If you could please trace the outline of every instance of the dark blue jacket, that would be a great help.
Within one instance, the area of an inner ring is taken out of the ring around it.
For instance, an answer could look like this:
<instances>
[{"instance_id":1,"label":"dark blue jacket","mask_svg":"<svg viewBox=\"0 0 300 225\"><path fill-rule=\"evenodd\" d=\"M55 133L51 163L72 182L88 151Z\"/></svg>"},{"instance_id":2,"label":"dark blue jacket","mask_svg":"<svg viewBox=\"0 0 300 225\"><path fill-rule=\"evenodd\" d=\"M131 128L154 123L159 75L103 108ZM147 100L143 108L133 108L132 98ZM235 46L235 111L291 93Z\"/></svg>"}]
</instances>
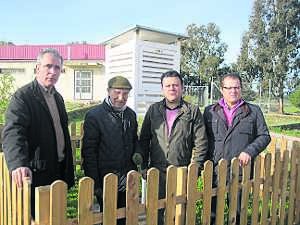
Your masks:
<instances>
[{"instance_id":1,"label":"dark blue jacket","mask_svg":"<svg viewBox=\"0 0 300 225\"><path fill-rule=\"evenodd\" d=\"M204 113L204 117L208 139L208 145L210 158L213 162L215 167L220 159L226 159L229 163L234 157L238 157L241 152L247 152L251 157L252 164L257 155L265 149L271 140L267 126L261 110L258 106L246 102L240 106L236 112L232 122L232 126L228 127L222 107L218 103L206 107Z\"/></svg>"},{"instance_id":2,"label":"dark blue jacket","mask_svg":"<svg viewBox=\"0 0 300 225\"><path fill-rule=\"evenodd\" d=\"M84 124L84 132L82 148L83 167L86 176L93 178L95 182L95 189L102 188L103 182L103 178L106 174L111 173L117 174L119 177L119 189L124 189L125 187L126 175L130 170L137 169L131 159L133 154L136 150L138 142L137 131L137 124L136 115L134 111L128 107L124 111L122 115L116 112L104 101L103 103L92 109L86 114Z\"/></svg>"}]
</instances>

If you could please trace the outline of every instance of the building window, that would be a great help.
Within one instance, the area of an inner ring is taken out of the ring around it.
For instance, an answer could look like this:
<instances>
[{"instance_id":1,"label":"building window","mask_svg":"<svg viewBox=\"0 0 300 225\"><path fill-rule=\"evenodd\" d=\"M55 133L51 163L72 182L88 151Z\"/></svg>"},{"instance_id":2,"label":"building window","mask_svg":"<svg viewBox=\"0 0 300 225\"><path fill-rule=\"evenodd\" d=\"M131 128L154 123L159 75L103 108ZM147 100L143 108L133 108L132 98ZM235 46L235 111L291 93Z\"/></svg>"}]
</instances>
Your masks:
<instances>
[{"instance_id":1,"label":"building window","mask_svg":"<svg viewBox=\"0 0 300 225\"><path fill-rule=\"evenodd\" d=\"M92 96L93 90L93 78L92 71L75 71L75 78L74 76L75 83L74 81L75 86L74 91L75 99L80 100L92 100L93 98L93 94Z\"/></svg>"}]
</instances>

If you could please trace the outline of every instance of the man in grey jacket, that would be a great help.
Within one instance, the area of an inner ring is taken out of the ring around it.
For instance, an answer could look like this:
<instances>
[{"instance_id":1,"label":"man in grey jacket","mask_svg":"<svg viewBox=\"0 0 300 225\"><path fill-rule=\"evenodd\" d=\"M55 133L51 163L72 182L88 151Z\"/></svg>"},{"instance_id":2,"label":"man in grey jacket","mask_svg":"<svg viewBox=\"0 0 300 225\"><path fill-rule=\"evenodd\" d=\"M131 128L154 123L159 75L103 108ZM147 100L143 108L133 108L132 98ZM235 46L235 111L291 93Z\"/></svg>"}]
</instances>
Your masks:
<instances>
[{"instance_id":1,"label":"man in grey jacket","mask_svg":"<svg viewBox=\"0 0 300 225\"><path fill-rule=\"evenodd\" d=\"M214 164L214 178L213 182L216 187L217 183L217 169L218 161L223 158L230 162L234 157L238 158L240 166L240 177L241 179L242 172L241 168L245 166L249 163L253 166L254 159L259 153L265 149L271 140L268 129L261 110L258 106L246 102L241 98L242 82L241 77L237 74L226 74L221 79L221 90L223 98L220 99L216 104L206 107L204 114L204 118L205 122L208 139L209 155ZM216 198L213 198L212 203L212 219L211 224L215 224ZM240 200L240 193L239 195L238 208L236 224L239 224ZM229 179L230 165L228 165L227 176L227 182Z\"/></svg>"},{"instance_id":2,"label":"man in grey jacket","mask_svg":"<svg viewBox=\"0 0 300 225\"><path fill-rule=\"evenodd\" d=\"M164 99L150 106L145 116L142 127L140 137L140 146L143 151L144 168L156 167L160 171L159 182L159 198L165 198L166 170L169 165L180 166L186 166L193 162L197 163L201 169L207 157L207 139L202 115L198 107L190 104L182 99L183 89L183 82L180 74L176 71L169 71L161 75L161 85ZM159 210L158 223L160 225L164 223L163 210Z\"/></svg>"}]
</instances>

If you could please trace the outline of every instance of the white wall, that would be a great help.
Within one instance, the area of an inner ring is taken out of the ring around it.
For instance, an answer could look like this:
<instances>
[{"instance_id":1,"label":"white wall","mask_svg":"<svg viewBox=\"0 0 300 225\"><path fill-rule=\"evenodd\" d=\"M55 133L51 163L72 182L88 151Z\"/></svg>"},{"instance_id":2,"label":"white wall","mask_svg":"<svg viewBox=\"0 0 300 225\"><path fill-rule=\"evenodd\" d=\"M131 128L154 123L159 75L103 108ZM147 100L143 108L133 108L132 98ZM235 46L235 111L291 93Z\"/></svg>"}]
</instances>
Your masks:
<instances>
[{"instance_id":1,"label":"white wall","mask_svg":"<svg viewBox=\"0 0 300 225\"><path fill-rule=\"evenodd\" d=\"M78 61L72 66L66 64L69 62L65 61L66 65L64 67L65 72L61 74L59 80L56 85L57 90L60 92L66 101L74 101L74 71L77 70L92 71L93 75L93 99L90 101L98 101L103 99L106 94L106 90L105 69L104 65L100 64L96 66L89 66L88 63L95 64L95 61L88 60L90 61ZM36 61L0 61L0 68L4 71L2 72L8 71L15 78L14 85L14 89L16 90L21 87L32 81L35 77L34 71L36 63ZM77 66L81 64L79 63L83 63L82 66ZM80 101L79 99L75 101ZM71 62L74 63L74 61Z\"/></svg>"},{"instance_id":2,"label":"white wall","mask_svg":"<svg viewBox=\"0 0 300 225\"><path fill-rule=\"evenodd\" d=\"M135 94L136 90L135 83L136 76L135 71L135 65L136 61L135 56L135 42L136 41L132 40L128 42L118 46L112 47L110 45L106 45L106 60L105 64L106 70L105 84L106 89L108 80L115 76L119 76L119 75L123 76L127 78L131 84L133 88L129 96L127 104L130 107L135 110L136 106L135 105Z\"/></svg>"},{"instance_id":3,"label":"white wall","mask_svg":"<svg viewBox=\"0 0 300 225\"><path fill-rule=\"evenodd\" d=\"M121 75L128 78L133 87L127 104L139 114L145 114L146 111L151 104L162 99L161 94L160 78L163 73L170 70L175 70L179 71L180 67L180 44L174 44L170 45L152 42L139 40L138 37L118 46L112 47L109 45L106 46L106 60L105 64L106 68L106 82L113 76Z\"/></svg>"},{"instance_id":4,"label":"white wall","mask_svg":"<svg viewBox=\"0 0 300 225\"><path fill-rule=\"evenodd\" d=\"M137 114L144 114L150 105L155 102L162 100L161 89L160 78L163 73L170 70L180 70L180 44L174 44L170 45L145 41L140 41L138 50L139 52L139 67L137 72L138 76L137 103L138 101L137 110Z\"/></svg>"}]
</instances>

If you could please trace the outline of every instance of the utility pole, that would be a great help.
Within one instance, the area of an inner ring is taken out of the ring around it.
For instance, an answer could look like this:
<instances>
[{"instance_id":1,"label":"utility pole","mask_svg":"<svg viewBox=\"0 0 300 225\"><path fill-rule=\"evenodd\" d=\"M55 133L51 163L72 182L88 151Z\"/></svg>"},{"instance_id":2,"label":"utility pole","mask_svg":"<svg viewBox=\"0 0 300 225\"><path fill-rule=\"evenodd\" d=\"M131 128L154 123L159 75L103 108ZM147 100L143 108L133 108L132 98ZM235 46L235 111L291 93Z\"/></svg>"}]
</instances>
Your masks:
<instances>
[{"instance_id":1,"label":"utility pole","mask_svg":"<svg viewBox=\"0 0 300 225\"><path fill-rule=\"evenodd\" d=\"M270 113L270 109L271 105L270 107L271 97L271 79L269 79L269 89L268 93L269 91L268 96L268 113Z\"/></svg>"},{"instance_id":2,"label":"utility pole","mask_svg":"<svg viewBox=\"0 0 300 225\"><path fill-rule=\"evenodd\" d=\"M259 105L261 108L261 104L262 92L262 82L260 82L259 89Z\"/></svg>"},{"instance_id":3,"label":"utility pole","mask_svg":"<svg viewBox=\"0 0 300 225\"><path fill-rule=\"evenodd\" d=\"M211 86L210 99L210 104L213 104L213 90L214 86L213 75L211 78Z\"/></svg>"}]
</instances>

